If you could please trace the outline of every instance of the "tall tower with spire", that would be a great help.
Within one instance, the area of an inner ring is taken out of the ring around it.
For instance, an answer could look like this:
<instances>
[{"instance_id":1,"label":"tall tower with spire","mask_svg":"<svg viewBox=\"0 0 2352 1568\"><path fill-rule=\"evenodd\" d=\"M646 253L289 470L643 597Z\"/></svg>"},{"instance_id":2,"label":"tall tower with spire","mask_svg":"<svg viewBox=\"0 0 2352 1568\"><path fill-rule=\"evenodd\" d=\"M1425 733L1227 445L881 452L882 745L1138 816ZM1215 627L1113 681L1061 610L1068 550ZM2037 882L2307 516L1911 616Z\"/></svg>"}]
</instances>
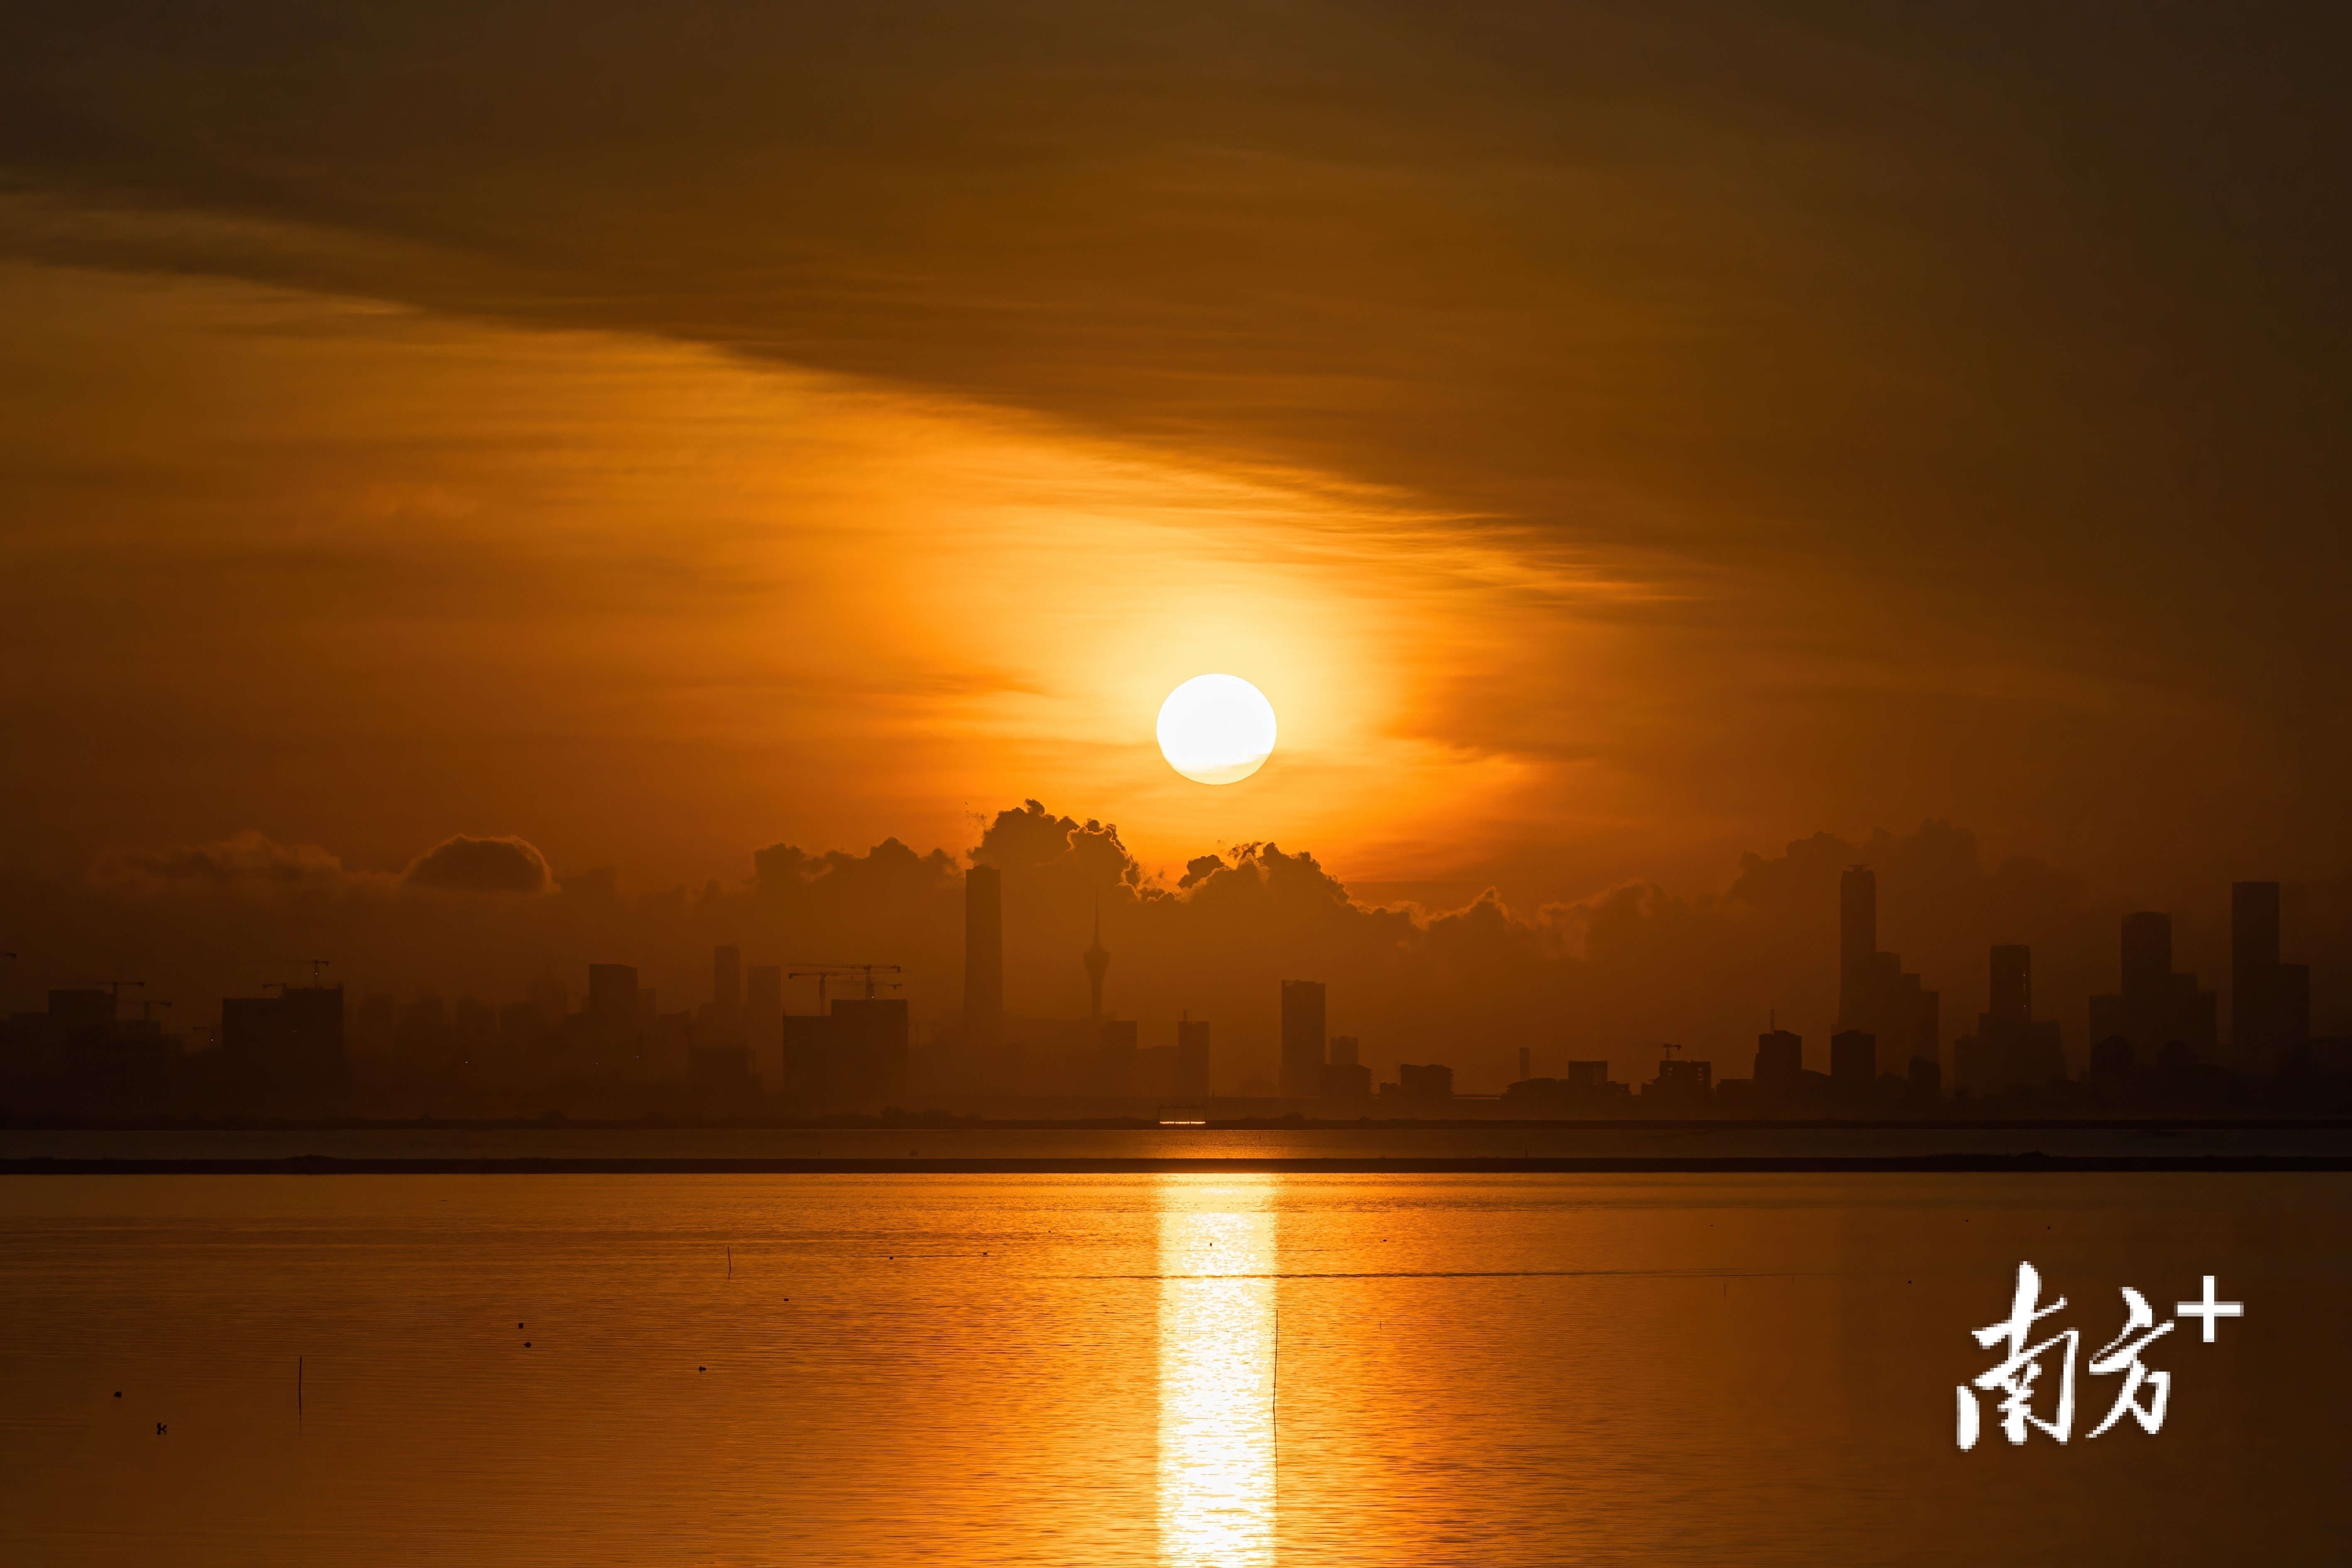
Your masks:
<instances>
[{"instance_id":1,"label":"tall tower with spire","mask_svg":"<svg viewBox=\"0 0 2352 1568\"><path fill-rule=\"evenodd\" d=\"M1095 911L1093 942L1082 958L1089 978L1091 996L1090 1018L1098 1022L1102 1016L1102 993L1104 982L1110 961L1110 955L1100 941L1099 903L1097 899Z\"/></svg>"}]
</instances>

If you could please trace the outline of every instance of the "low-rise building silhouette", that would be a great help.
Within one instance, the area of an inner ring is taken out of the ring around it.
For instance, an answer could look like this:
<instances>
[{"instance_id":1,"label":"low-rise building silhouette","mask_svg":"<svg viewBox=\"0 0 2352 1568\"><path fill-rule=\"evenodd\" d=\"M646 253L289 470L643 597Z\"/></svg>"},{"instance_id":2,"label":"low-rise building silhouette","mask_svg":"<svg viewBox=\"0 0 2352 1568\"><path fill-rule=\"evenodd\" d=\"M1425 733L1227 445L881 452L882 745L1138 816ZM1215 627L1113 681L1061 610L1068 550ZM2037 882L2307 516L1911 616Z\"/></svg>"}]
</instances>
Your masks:
<instances>
[{"instance_id":1,"label":"low-rise building silhouette","mask_svg":"<svg viewBox=\"0 0 2352 1568\"><path fill-rule=\"evenodd\" d=\"M284 986L277 997L225 998L222 1006L221 1048L225 1068L246 1091L270 1100L340 1088L347 1075L343 986Z\"/></svg>"},{"instance_id":2,"label":"low-rise building silhouette","mask_svg":"<svg viewBox=\"0 0 2352 1568\"><path fill-rule=\"evenodd\" d=\"M1609 1063L1604 1059L1569 1060L1565 1077L1525 1079L1507 1086L1502 1102L1517 1114L1566 1117L1607 1115L1631 1100L1631 1086L1608 1079Z\"/></svg>"},{"instance_id":3,"label":"low-rise building silhouette","mask_svg":"<svg viewBox=\"0 0 2352 1568\"><path fill-rule=\"evenodd\" d=\"M814 1110L878 1110L904 1100L910 1033L908 1003L902 998L834 998L826 1015L786 1015L783 1019L782 1069L785 1094L797 1105Z\"/></svg>"},{"instance_id":4,"label":"low-rise building silhouette","mask_svg":"<svg viewBox=\"0 0 2352 1568\"><path fill-rule=\"evenodd\" d=\"M1398 1081L1380 1085L1379 1095L1383 1100L1393 1100L1417 1109L1445 1105L1453 1099L1453 1069L1449 1065L1436 1064L1415 1065L1400 1063Z\"/></svg>"},{"instance_id":5,"label":"low-rise building silhouette","mask_svg":"<svg viewBox=\"0 0 2352 1568\"><path fill-rule=\"evenodd\" d=\"M1643 1099L1659 1109L1696 1110L1705 1107L1712 1098L1712 1069L1710 1061L1678 1059L1668 1054L1658 1061L1656 1078L1643 1086ZM1667 1052L1681 1048L1669 1045Z\"/></svg>"},{"instance_id":6,"label":"low-rise building silhouette","mask_svg":"<svg viewBox=\"0 0 2352 1568\"><path fill-rule=\"evenodd\" d=\"M1370 1100L1373 1093L1372 1077L1369 1068L1359 1063L1332 1061L1325 1064L1320 1070L1319 1098L1326 1102L1351 1103Z\"/></svg>"}]
</instances>

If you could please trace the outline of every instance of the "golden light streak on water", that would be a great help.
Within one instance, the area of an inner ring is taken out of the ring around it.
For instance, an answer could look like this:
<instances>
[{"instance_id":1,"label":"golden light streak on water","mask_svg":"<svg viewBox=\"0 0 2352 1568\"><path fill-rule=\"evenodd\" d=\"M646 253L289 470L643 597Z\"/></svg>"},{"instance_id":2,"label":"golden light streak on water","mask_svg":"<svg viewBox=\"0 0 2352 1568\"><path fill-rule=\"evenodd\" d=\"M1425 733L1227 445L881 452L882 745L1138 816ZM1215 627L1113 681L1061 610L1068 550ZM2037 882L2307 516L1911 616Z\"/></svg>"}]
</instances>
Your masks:
<instances>
[{"instance_id":1,"label":"golden light streak on water","mask_svg":"<svg viewBox=\"0 0 2352 1568\"><path fill-rule=\"evenodd\" d=\"M1171 1176L1160 1186L1159 1436L1160 1561L1174 1568L1234 1568L1274 1562L1276 1508L1275 1392L1276 1233L1273 1200L1276 1178L1232 1181Z\"/></svg>"}]
</instances>

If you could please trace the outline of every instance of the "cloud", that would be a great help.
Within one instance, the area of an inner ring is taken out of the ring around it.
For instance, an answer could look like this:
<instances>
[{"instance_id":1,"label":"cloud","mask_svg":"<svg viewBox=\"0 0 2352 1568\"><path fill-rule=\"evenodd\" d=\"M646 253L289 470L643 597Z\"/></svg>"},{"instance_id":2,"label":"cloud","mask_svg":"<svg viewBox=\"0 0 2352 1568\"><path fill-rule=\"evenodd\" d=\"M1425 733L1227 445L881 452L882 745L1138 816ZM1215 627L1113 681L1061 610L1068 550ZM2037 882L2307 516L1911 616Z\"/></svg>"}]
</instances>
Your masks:
<instances>
[{"instance_id":1,"label":"cloud","mask_svg":"<svg viewBox=\"0 0 2352 1568\"><path fill-rule=\"evenodd\" d=\"M940 848L919 855L893 836L861 856L836 850L815 856L789 844L776 844L753 853L752 895L762 902L840 910L900 900L935 899L952 889L956 881L952 859Z\"/></svg>"},{"instance_id":2,"label":"cloud","mask_svg":"<svg viewBox=\"0 0 2352 1568\"><path fill-rule=\"evenodd\" d=\"M255 892L337 889L357 883L381 883L381 877L347 871L336 856L315 845L282 845L254 829L210 844L151 847L116 847L101 852L90 869L89 879L96 887L123 892Z\"/></svg>"},{"instance_id":3,"label":"cloud","mask_svg":"<svg viewBox=\"0 0 2352 1568\"><path fill-rule=\"evenodd\" d=\"M1063 858L1070 848L1073 835L1080 830L1076 820L1047 811L1038 800L1029 798L1020 808L1001 810L983 831L982 842L969 852L971 861L1008 870L1047 865Z\"/></svg>"},{"instance_id":4,"label":"cloud","mask_svg":"<svg viewBox=\"0 0 2352 1568\"><path fill-rule=\"evenodd\" d=\"M536 847L517 837L474 837L460 833L442 842L413 862L402 880L409 886L463 892L534 894L545 892L553 883L545 858Z\"/></svg>"}]
</instances>

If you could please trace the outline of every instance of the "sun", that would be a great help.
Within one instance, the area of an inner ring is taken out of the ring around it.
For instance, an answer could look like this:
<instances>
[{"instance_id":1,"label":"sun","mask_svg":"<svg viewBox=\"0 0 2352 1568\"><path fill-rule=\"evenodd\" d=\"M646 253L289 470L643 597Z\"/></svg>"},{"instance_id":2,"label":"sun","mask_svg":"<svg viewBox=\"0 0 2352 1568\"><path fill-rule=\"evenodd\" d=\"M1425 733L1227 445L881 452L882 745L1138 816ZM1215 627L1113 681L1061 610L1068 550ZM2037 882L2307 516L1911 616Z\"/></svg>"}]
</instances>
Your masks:
<instances>
[{"instance_id":1,"label":"sun","mask_svg":"<svg viewBox=\"0 0 2352 1568\"><path fill-rule=\"evenodd\" d=\"M1250 682L1228 674L1204 674L1181 683L1164 700L1158 716L1157 735L1163 755L1175 770L1195 782L1214 785L1236 783L1252 775L1261 768L1276 744L1276 716L1267 699Z\"/></svg>"}]
</instances>

